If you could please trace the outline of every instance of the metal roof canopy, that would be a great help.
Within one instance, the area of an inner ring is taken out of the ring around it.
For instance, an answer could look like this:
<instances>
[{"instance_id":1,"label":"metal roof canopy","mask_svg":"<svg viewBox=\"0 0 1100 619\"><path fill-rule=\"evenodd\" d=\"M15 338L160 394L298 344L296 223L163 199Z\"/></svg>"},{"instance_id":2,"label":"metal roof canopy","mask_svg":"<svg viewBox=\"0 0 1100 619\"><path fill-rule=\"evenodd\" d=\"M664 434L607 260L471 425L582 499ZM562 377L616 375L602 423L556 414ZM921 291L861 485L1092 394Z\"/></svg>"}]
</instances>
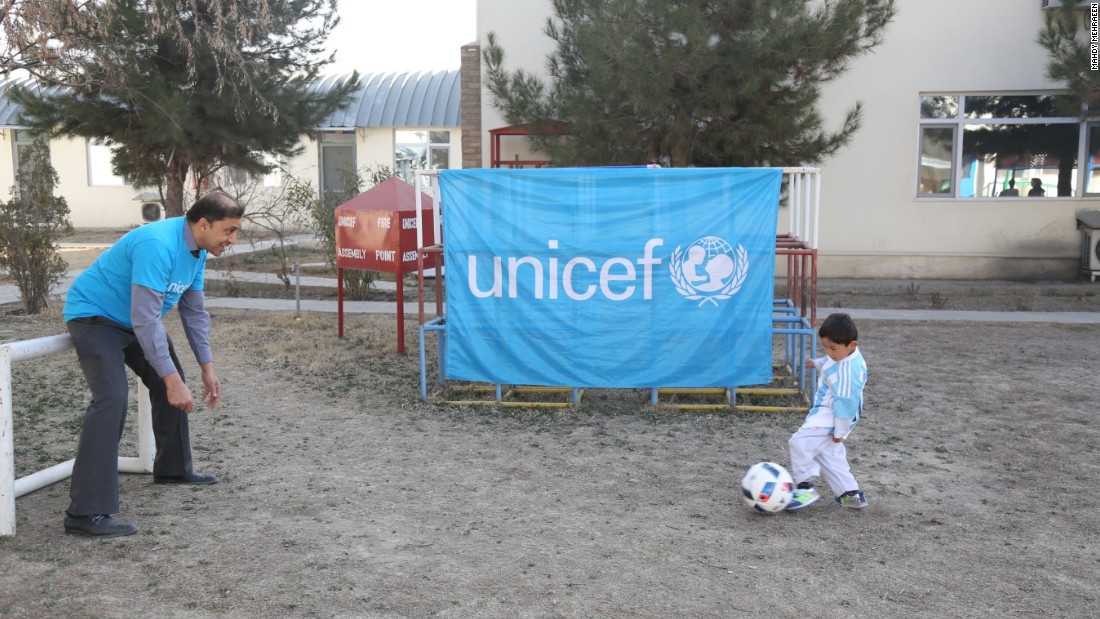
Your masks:
<instances>
[{"instance_id":1,"label":"metal roof canopy","mask_svg":"<svg viewBox=\"0 0 1100 619\"><path fill-rule=\"evenodd\" d=\"M333 113L319 124L318 129L325 130L345 129L351 127L460 127L460 82L458 70L436 72L375 73L360 75L360 86L346 107ZM337 82L347 79L350 75L324 77L312 87L320 91L331 89Z\"/></svg>"},{"instance_id":2,"label":"metal roof canopy","mask_svg":"<svg viewBox=\"0 0 1100 619\"><path fill-rule=\"evenodd\" d=\"M17 85L32 89L38 88L39 92L49 95L57 95L65 90L59 87L41 87L30 77L10 77L6 79L0 79L0 129L29 129L29 127L17 120L22 107L11 100L7 97L8 88Z\"/></svg>"}]
</instances>

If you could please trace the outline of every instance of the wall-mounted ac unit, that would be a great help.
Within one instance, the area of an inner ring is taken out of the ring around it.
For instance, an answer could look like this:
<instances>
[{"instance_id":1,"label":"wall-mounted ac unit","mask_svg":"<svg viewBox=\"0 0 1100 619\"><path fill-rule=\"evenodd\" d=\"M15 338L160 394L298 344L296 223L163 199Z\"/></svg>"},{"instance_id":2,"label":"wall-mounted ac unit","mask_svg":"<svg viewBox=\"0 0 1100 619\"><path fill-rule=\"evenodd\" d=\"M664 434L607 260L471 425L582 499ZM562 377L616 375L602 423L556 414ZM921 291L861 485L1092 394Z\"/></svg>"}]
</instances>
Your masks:
<instances>
[{"instance_id":1,"label":"wall-mounted ac unit","mask_svg":"<svg viewBox=\"0 0 1100 619\"><path fill-rule=\"evenodd\" d=\"M165 210L163 205L158 202L144 202L141 206L141 213L143 224L150 223L163 220L165 217Z\"/></svg>"},{"instance_id":2,"label":"wall-mounted ac unit","mask_svg":"<svg viewBox=\"0 0 1100 619\"><path fill-rule=\"evenodd\" d=\"M1097 275L1100 275L1100 210L1087 210L1081 209L1076 211L1077 227L1081 231L1080 270L1085 273L1090 273L1091 281L1095 281Z\"/></svg>"},{"instance_id":3,"label":"wall-mounted ac unit","mask_svg":"<svg viewBox=\"0 0 1100 619\"><path fill-rule=\"evenodd\" d=\"M1091 2L1096 0L1040 0L1042 10L1052 10L1061 8L1065 4L1071 4L1075 5L1075 8L1082 9L1087 7Z\"/></svg>"},{"instance_id":4,"label":"wall-mounted ac unit","mask_svg":"<svg viewBox=\"0 0 1100 619\"><path fill-rule=\"evenodd\" d=\"M141 202L140 212L143 225L165 219L165 210L158 192L143 192L133 198L133 201Z\"/></svg>"},{"instance_id":5,"label":"wall-mounted ac unit","mask_svg":"<svg viewBox=\"0 0 1100 619\"><path fill-rule=\"evenodd\" d=\"M1090 230L1086 229L1082 231L1081 244L1081 269L1084 271L1100 271L1100 231Z\"/></svg>"}]
</instances>

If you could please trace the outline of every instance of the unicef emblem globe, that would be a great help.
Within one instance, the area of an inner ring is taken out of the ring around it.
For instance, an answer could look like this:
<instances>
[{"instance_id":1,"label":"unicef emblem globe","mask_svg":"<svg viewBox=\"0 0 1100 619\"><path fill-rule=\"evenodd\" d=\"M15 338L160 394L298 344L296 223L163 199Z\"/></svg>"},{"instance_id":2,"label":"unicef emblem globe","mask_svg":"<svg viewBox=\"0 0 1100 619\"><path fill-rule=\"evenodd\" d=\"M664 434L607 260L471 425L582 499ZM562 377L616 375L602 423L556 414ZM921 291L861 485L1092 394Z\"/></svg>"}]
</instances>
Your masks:
<instances>
[{"instance_id":1,"label":"unicef emblem globe","mask_svg":"<svg viewBox=\"0 0 1100 619\"><path fill-rule=\"evenodd\" d=\"M689 299L701 300L700 305L709 302L717 304L717 300L727 299L739 290L747 274L748 260L744 248L738 245L736 250L725 239L715 236L705 236L693 242L681 251L679 246L673 254L670 263L670 270L676 290Z\"/></svg>"}]
</instances>

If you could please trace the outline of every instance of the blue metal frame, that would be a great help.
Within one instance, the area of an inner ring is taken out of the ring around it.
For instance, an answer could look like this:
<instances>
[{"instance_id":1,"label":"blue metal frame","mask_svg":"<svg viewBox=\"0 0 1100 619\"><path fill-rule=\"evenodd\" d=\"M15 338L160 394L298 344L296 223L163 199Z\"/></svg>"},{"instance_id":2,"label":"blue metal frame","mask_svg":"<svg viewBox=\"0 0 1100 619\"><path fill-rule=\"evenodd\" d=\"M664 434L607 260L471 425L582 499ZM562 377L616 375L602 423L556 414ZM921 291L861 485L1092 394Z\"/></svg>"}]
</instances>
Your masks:
<instances>
[{"instance_id":1,"label":"blue metal frame","mask_svg":"<svg viewBox=\"0 0 1100 619\"><path fill-rule=\"evenodd\" d=\"M816 331L805 316L799 316L799 310L790 299L774 299L773 304L773 335L784 335L784 359L790 369L792 377L796 377L799 391L807 390L807 377L810 385L816 384L816 370L810 371L808 377L805 365L806 358L817 358L817 344ZM423 401L427 401L426 333L431 332L437 335L437 362L439 387L443 389L446 385L446 376L444 356L446 341L446 328L445 317L438 317L419 326L420 380L420 396ZM582 388L573 387L571 399L573 404L579 404ZM495 402L501 402L503 397L501 384L495 384ZM651 403L657 405L658 388L651 388ZM736 391L736 386L727 387L732 406ZM785 324L790 326L776 328L775 324Z\"/></svg>"}]
</instances>

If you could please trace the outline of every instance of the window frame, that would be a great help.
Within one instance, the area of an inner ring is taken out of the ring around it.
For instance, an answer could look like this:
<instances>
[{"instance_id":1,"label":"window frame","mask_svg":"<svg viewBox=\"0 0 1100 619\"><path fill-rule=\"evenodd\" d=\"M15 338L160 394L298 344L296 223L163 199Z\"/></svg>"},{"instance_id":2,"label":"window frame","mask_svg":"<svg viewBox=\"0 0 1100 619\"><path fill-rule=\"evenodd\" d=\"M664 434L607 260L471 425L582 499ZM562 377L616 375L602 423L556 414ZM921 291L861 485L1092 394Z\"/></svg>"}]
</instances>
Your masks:
<instances>
[{"instance_id":1,"label":"window frame","mask_svg":"<svg viewBox=\"0 0 1100 619\"><path fill-rule=\"evenodd\" d=\"M1038 90L1033 91L980 92L962 91L951 92L941 91L919 92L916 101L917 129L916 136L916 176L914 188L914 198L920 202L949 201L976 202L1005 200L1000 196L977 196L965 197L959 195L963 177L964 138L967 127L1015 125L1048 125L1057 124L1076 125L1078 129L1077 160L1077 173L1073 188L1075 195L1069 196L1047 195L1046 199L1079 200L1100 197L1100 187L1095 191L1087 193L1088 183L1082 164L1089 155L1088 130L1090 126L1100 127L1100 118L1091 117L979 118L967 118L967 97L1069 95L1067 90ZM922 193L920 189L924 130L928 128L948 128L952 128L951 192L942 194L934 193ZM954 97L958 100L954 117L926 118L922 116L922 101L929 97ZM1022 192L1026 191L1026 187L1016 186ZM1026 198L1021 192L1020 198Z\"/></svg>"},{"instance_id":2,"label":"window frame","mask_svg":"<svg viewBox=\"0 0 1100 619\"><path fill-rule=\"evenodd\" d=\"M445 169L450 169L450 161L452 138L452 131L448 128L419 127L415 128L407 127L395 127L393 131L392 162L392 167L394 174L412 184L413 178L405 179L398 164L398 149L402 147L411 148L425 148L428 170ZM402 141L398 139L400 133L424 133L427 141L419 142ZM442 152L447 165L442 168L436 168L433 164L433 155L437 152ZM436 134L446 134L447 142L435 141ZM410 169L410 173L415 174L414 169Z\"/></svg>"},{"instance_id":3,"label":"window frame","mask_svg":"<svg viewBox=\"0 0 1100 619\"><path fill-rule=\"evenodd\" d=\"M87 187L125 187L129 186L121 175L116 174L111 166L111 145L108 141L95 140L91 138L86 138L85 140ZM106 166L111 179L117 179L117 182L108 183L96 182L93 173L93 147L105 150L107 155Z\"/></svg>"},{"instance_id":4,"label":"window frame","mask_svg":"<svg viewBox=\"0 0 1100 619\"><path fill-rule=\"evenodd\" d=\"M280 187L283 183L283 177L286 163L284 158L268 152L255 153L262 158L266 164L275 166L271 172L264 174L255 174L247 172L240 168L225 164L220 167L215 174L215 180L220 186L238 188L251 187L257 189L267 189L275 187Z\"/></svg>"}]
</instances>

